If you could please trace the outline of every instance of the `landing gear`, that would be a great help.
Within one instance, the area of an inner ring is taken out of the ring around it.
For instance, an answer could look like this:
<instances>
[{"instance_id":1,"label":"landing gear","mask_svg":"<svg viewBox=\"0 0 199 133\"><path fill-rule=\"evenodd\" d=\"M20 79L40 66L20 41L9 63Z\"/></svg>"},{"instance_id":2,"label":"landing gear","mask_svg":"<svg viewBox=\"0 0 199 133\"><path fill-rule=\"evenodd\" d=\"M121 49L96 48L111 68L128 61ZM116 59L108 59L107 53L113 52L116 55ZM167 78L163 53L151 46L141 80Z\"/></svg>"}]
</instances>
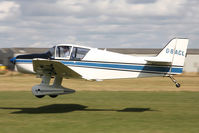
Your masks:
<instances>
[{"instance_id":1,"label":"landing gear","mask_svg":"<svg viewBox=\"0 0 199 133\"><path fill-rule=\"evenodd\" d=\"M34 95L38 98L42 98L46 95Z\"/></svg>"},{"instance_id":2,"label":"landing gear","mask_svg":"<svg viewBox=\"0 0 199 133\"><path fill-rule=\"evenodd\" d=\"M172 83L175 83L176 87L179 88L181 86L180 83L177 82L172 75L169 75L170 79L174 82Z\"/></svg>"},{"instance_id":3,"label":"landing gear","mask_svg":"<svg viewBox=\"0 0 199 133\"><path fill-rule=\"evenodd\" d=\"M66 94L70 94L75 92L76 91L68 88L63 87L61 84L64 76L63 71L65 71L66 70L61 68L66 66L62 65L60 64L62 63L56 63L52 61L36 60L38 61L38 65L36 62L36 66L35 66L37 70L38 77L42 78L42 80L40 84L32 87L32 92L36 97L41 98L47 95L52 98L54 98L58 96L59 95ZM50 85L50 81L52 77L53 75L54 77L54 81L52 85ZM41 62L41 64L43 63L45 65L39 65ZM54 67L53 65L54 63Z\"/></svg>"},{"instance_id":4,"label":"landing gear","mask_svg":"<svg viewBox=\"0 0 199 133\"><path fill-rule=\"evenodd\" d=\"M52 76L47 74L42 76L42 82L38 85L33 86L32 89L33 95L34 95L39 98L41 98L45 96L46 95L50 96L51 98L55 98L59 95L64 94L68 94L73 93L76 91L68 88L65 88L61 85L63 77L59 75L56 75L54 81L52 85L48 85L50 84L51 77Z\"/></svg>"},{"instance_id":5,"label":"landing gear","mask_svg":"<svg viewBox=\"0 0 199 133\"><path fill-rule=\"evenodd\" d=\"M48 95L52 98L55 98L59 95Z\"/></svg>"}]
</instances>

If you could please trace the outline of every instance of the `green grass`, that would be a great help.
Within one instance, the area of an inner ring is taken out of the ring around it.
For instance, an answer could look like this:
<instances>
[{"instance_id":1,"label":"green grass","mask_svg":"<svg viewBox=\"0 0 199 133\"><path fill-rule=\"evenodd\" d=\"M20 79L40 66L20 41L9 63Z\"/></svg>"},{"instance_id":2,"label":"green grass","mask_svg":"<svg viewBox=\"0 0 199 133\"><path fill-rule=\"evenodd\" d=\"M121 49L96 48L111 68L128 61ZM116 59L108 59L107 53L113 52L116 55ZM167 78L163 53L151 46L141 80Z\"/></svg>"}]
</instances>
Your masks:
<instances>
[{"instance_id":1,"label":"green grass","mask_svg":"<svg viewBox=\"0 0 199 133\"><path fill-rule=\"evenodd\" d=\"M182 84L180 88L176 88L173 82L167 77L158 77L148 78L128 79L121 79L109 80L105 80L101 82L89 81L81 79L64 79L62 83L64 87L66 87L77 90L98 91L199 91L199 75L194 75L188 76L190 75L186 75L182 76L177 76L175 77L178 82ZM41 80L40 78L36 78L35 75L15 75L11 76L0 76L0 91L30 91L33 85L40 84Z\"/></svg>"},{"instance_id":2,"label":"green grass","mask_svg":"<svg viewBox=\"0 0 199 133\"><path fill-rule=\"evenodd\" d=\"M0 94L0 133L67 133L65 132L74 133L151 133L199 133L199 92L127 92L119 91L121 92L105 91L80 91L76 93L68 95L63 95L53 99L47 96L42 99L37 99L29 92L20 91L14 92L2 92Z\"/></svg>"}]
</instances>

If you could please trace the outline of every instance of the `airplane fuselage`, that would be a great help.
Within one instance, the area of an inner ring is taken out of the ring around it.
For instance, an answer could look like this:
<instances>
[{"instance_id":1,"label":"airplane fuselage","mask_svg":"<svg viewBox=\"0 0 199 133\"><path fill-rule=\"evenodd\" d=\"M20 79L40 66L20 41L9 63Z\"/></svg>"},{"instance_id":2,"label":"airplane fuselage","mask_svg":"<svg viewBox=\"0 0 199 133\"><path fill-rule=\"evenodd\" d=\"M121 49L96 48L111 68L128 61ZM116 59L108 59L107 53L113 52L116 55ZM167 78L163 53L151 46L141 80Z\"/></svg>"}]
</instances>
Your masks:
<instances>
[{"instance_id":1,"label":"airplane fuselage","mask_svg":"<svg viewBox=\"0 0 199 133\"><path fill-rule=\"evenodd\" d=\"M38 85L32 86L32 91L35 96L41 98L47 95L53 98L59 95L64 94L68 94L76 92L72 89L66 88L61 85L63 77L70 78L83 78L89 80L93 80L100 81L106 79L132 78L147 77L158 77L166 76L170 77L172 81L176 84L176 87L180 87L180 84L171 76L173 75L182 73L188 44L188 39L177 39L177 38L170 41L165 47L157 56L149 57L140 57L122 54L99 49L70 44L59 44L52 48L47 52L42 54L36 54L20 55L11 59L11 62L15 64L19 72L26 73L35 73L42 78L42 82ZM51 86L50 83L51 77L54 77L54 81Z\"/></svg>"},{"instance_id":2,"label":"airplane fuselage","mask_svg":"<svg viewBox=\"0 0 199 133\"><path fill-rule=\"evenodd\" d=\"M164 76L170 74L181 74L183 69L182 66L172 66L171 68L171 65L162 63L163 64L155 64L147 62L148 61L144 60L150 57L140 57L128 55L121 54L103 50L95 49L91 49L82 60L62 59L58 59L54 58L46 59L49 60L58 61L69 67L71 69L80 74L84 78L89 80L94 79L99 80L106 79L127 78L147 77L160 76ZM34 56L29 59L23 59L23 55L21 59L20 57L16 59L16 64L18 71L25 73L35 73L33 69L32 60Z\"/></svg>"}]
</instances>

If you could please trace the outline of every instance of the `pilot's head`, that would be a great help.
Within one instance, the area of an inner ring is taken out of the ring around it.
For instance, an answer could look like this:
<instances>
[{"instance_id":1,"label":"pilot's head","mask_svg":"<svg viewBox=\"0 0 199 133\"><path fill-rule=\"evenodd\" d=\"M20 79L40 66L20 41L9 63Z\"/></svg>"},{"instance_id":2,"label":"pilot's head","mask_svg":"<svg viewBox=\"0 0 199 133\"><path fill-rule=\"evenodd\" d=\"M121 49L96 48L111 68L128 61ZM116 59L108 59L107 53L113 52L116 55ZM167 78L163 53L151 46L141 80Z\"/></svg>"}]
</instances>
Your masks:
<instances>
[{"instance_id":1,"label":"pilot's head","mask_svg":"<svg viewBox=\"0 0 199 133\"><path fill-rule=\"evenodd\" d=\"M69 51L70 47L69 49L69 46L64 46L62 47L64 51L65 52Z\"/></svg>"}]
</instances>

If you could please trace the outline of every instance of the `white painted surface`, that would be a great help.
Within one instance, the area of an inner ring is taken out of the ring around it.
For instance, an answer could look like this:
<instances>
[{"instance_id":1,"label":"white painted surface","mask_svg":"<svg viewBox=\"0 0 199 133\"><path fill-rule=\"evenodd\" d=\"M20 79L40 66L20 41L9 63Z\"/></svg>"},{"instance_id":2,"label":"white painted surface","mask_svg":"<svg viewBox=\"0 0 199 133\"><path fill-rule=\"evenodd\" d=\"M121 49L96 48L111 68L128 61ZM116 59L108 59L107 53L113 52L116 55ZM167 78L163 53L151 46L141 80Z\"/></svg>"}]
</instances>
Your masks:
<instances>
[{"instance_id":1,"label":"white painted surface","mask_svg":"<svg viewBox=\"0 0 199 133\"><path fill-rule=\"evenodd\" d=\"M30 74L35 73L33 69L33 67L32 63L27 63L29 64L25 63L16 63L17 72L18 71L24 73L26 73Z\"/></svg>"}]
</instances>

